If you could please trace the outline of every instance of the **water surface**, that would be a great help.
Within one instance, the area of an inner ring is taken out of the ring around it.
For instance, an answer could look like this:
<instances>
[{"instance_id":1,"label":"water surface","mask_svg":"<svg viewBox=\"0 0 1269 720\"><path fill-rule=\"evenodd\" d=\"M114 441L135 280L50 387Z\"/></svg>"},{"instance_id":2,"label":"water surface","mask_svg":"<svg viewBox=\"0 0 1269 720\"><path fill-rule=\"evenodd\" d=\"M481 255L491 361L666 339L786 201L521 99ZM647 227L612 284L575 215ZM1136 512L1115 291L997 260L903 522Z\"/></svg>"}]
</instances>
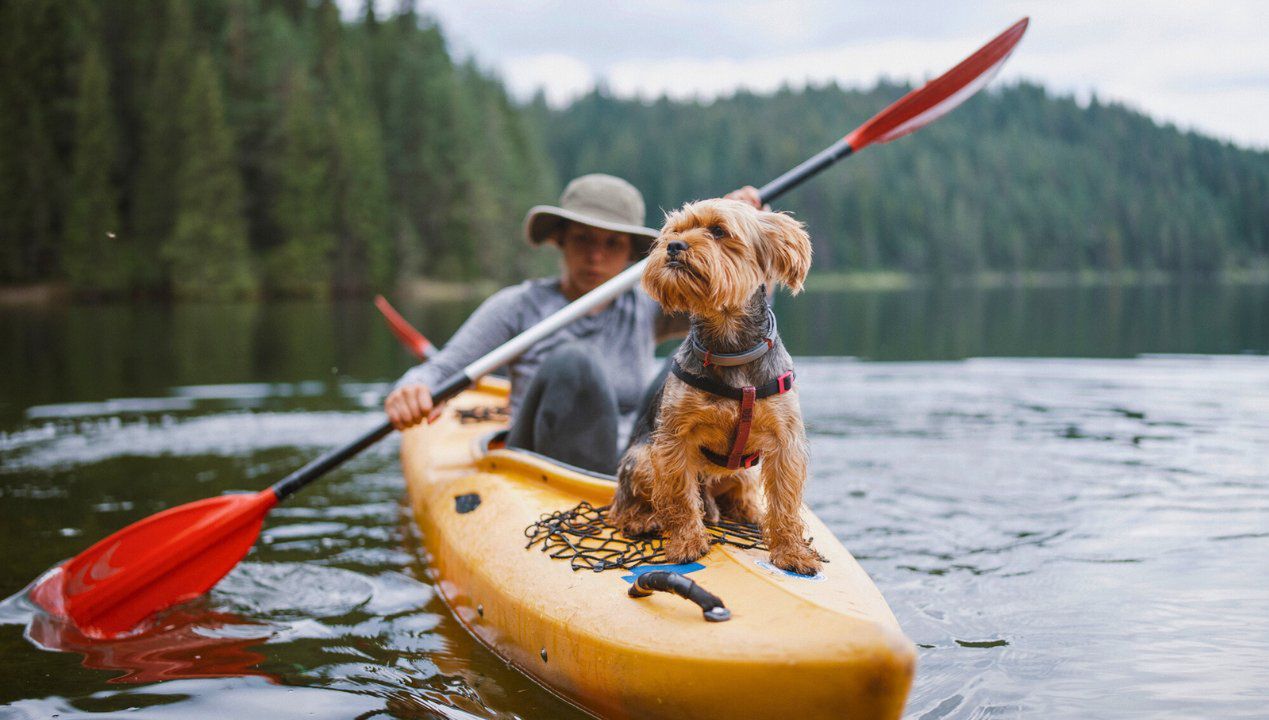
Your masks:
<instances>
[{"instance_id":1,"label":"water surface","mask_svg":"<svg viewBox=\"0 0 1269 720\"><path fill-rule=\"evenodd\" d=\"M869 571L921 652L908 717L1262 717L1269 698L1269 386L1269 297L1263 288L1158 288L822 294L780 300L781 329L796 355L813 458L807 501ZM576 712L502 663L463 632L434 592L405 503L394 442L388 440L276 510L248 559L208 596L170 613L153 632L116 643L89 643L41 620L19 592L42 571L129 522L175 504L235 489L258 489L318 453L375 425L379 395L408 363L366 303L259 305L112 306L0 311L0 596L15 595L0 606L0 715L66 718L127 712L138 717L571 717ZM470 306L401 307L435 341L449 335Z\"/></svg>"}]
</instances>

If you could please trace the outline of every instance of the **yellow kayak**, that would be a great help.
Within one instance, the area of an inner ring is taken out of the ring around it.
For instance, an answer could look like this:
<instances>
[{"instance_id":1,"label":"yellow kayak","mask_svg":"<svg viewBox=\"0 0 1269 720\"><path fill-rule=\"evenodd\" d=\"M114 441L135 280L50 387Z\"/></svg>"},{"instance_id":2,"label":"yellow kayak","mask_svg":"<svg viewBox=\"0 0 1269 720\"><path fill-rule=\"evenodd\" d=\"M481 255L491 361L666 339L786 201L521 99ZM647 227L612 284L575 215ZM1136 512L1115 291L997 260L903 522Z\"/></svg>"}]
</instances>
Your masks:
<instances>
[{"instance_id":1,"label":"yellow kayak","mask_svg":"<svg viewBox=\"0 0 1269 720\"><path fill-rule=\"evenodd\" d=\"M404 433L401 454L414 514L423 533L438 589L458 619L496 654L562 697L597 716L616 718L899 718L914 674L915 650L877 588L849 552L807 508L803 509L808 531L827 563L817 577L796 576L769 565L767 552L744 538L715 545L698 563L663 568L654 563L595 571L616 556L602 551L633 546L611 528L585 540L601 552L573 557L577 536L551 536L561 523L541 522L544 518L600 519L616 488L610 479L562 466L536 454L502 448L497 434L506 418L493 411L507 404L507 386L488 379L454 399L442 419ZM636 598L627 595L637 574L658 569L675 571L724 601L730 620L708 623L700 606L667 592Z\"/></svg>"}]
</instances>

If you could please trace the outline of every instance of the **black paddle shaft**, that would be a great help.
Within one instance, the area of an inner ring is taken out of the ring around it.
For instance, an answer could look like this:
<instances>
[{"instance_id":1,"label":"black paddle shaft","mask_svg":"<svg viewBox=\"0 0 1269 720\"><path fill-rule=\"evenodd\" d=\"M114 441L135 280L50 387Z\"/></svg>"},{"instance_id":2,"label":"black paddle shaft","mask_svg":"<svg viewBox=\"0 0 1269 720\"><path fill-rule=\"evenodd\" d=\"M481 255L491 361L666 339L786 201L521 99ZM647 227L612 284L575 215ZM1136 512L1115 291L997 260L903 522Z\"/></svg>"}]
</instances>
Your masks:
<instances>
[{"instance_id":1,"label":"black paddle shaft","mask_svg":"<svg viewBox=\"0 0 1269 720\"><path fill-rule=\"evenodd\" d=\"M280 501L318 479L391 433L394 428L390 421L385 421L378 426L346 445L325 453L274 484L272 488ZM437 387L432 395L434 404L438 404L452 398L471 385L473 381L460 371Z\"/></svg>"},{"instance_id":2,"label":"black paddle shaft","mask_svg":"<svg viewBox=\"0 0 1269 720\"><path fill-rule=\"evenodd\" d=\"M844 137L762 187L758 192L762 203L769 203L793 189L841 159L851 154L854 150Z\"/></svg>"}]
</instances>

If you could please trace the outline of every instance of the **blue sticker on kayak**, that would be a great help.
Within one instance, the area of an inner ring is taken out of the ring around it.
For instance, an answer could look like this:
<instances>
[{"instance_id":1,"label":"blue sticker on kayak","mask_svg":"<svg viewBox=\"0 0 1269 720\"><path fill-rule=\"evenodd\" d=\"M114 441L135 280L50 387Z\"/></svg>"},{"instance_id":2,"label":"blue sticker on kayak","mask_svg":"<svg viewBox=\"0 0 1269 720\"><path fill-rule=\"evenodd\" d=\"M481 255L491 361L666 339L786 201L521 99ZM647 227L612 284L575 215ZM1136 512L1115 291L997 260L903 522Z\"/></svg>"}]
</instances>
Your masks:
<instances>
[{"instance_id":1,"label":"blue sticker on kayak","mask_svg":"<svg viewBox=\"0 0 1269 720\"><path fill-rule=\"evenodd\" d=\"M818 572L814 575L804 575L779 568L768 562L755 559L755 564L764 569L793 578L815 582L821 582L827 579L822 572Z\"/></svg>"},{"instance_id":2,"label":"blue sticker on kayak","mask_svg":"<svg viewBox=\"0 0 1269 720\"><path fill-rule=\"evenodd\" d=\"M630 570L631 574L622 577L622 579L632 584L638 576L653 571L663 571L674 572L683 575L703 569L705 567L702 563L693 562L684 564L646 565L640 566Z\"/></svg>"}]
</instances>

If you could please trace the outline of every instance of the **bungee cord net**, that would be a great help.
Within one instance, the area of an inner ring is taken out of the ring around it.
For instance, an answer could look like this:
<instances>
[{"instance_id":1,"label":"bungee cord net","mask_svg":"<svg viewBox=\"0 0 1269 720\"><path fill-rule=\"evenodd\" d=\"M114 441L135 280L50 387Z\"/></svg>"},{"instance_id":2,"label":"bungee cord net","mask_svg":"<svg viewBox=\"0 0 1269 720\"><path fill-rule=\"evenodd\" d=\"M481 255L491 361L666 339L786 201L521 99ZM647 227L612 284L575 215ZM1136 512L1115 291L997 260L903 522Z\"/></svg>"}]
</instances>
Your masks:
<instances>
[{"instance_id":1,"label":"bungee cord net","mask_svg":"<svg viewBox=\"0 0 1269 720\"><path fill-rule=\"evenodd\" d=\"M584 501L573 508L545 514L524 531L529 540L526 549L537 547L554 559L568 560L573 570L588 570L596 572L612 569L633 569L643 565L668 563L661 537L628 538L608 522L607 516L610 506L595 507ZM758 525L726 521L705 523L713 544L726 544L745 549L767 550Z\"/></svg>"}]
</instances>

